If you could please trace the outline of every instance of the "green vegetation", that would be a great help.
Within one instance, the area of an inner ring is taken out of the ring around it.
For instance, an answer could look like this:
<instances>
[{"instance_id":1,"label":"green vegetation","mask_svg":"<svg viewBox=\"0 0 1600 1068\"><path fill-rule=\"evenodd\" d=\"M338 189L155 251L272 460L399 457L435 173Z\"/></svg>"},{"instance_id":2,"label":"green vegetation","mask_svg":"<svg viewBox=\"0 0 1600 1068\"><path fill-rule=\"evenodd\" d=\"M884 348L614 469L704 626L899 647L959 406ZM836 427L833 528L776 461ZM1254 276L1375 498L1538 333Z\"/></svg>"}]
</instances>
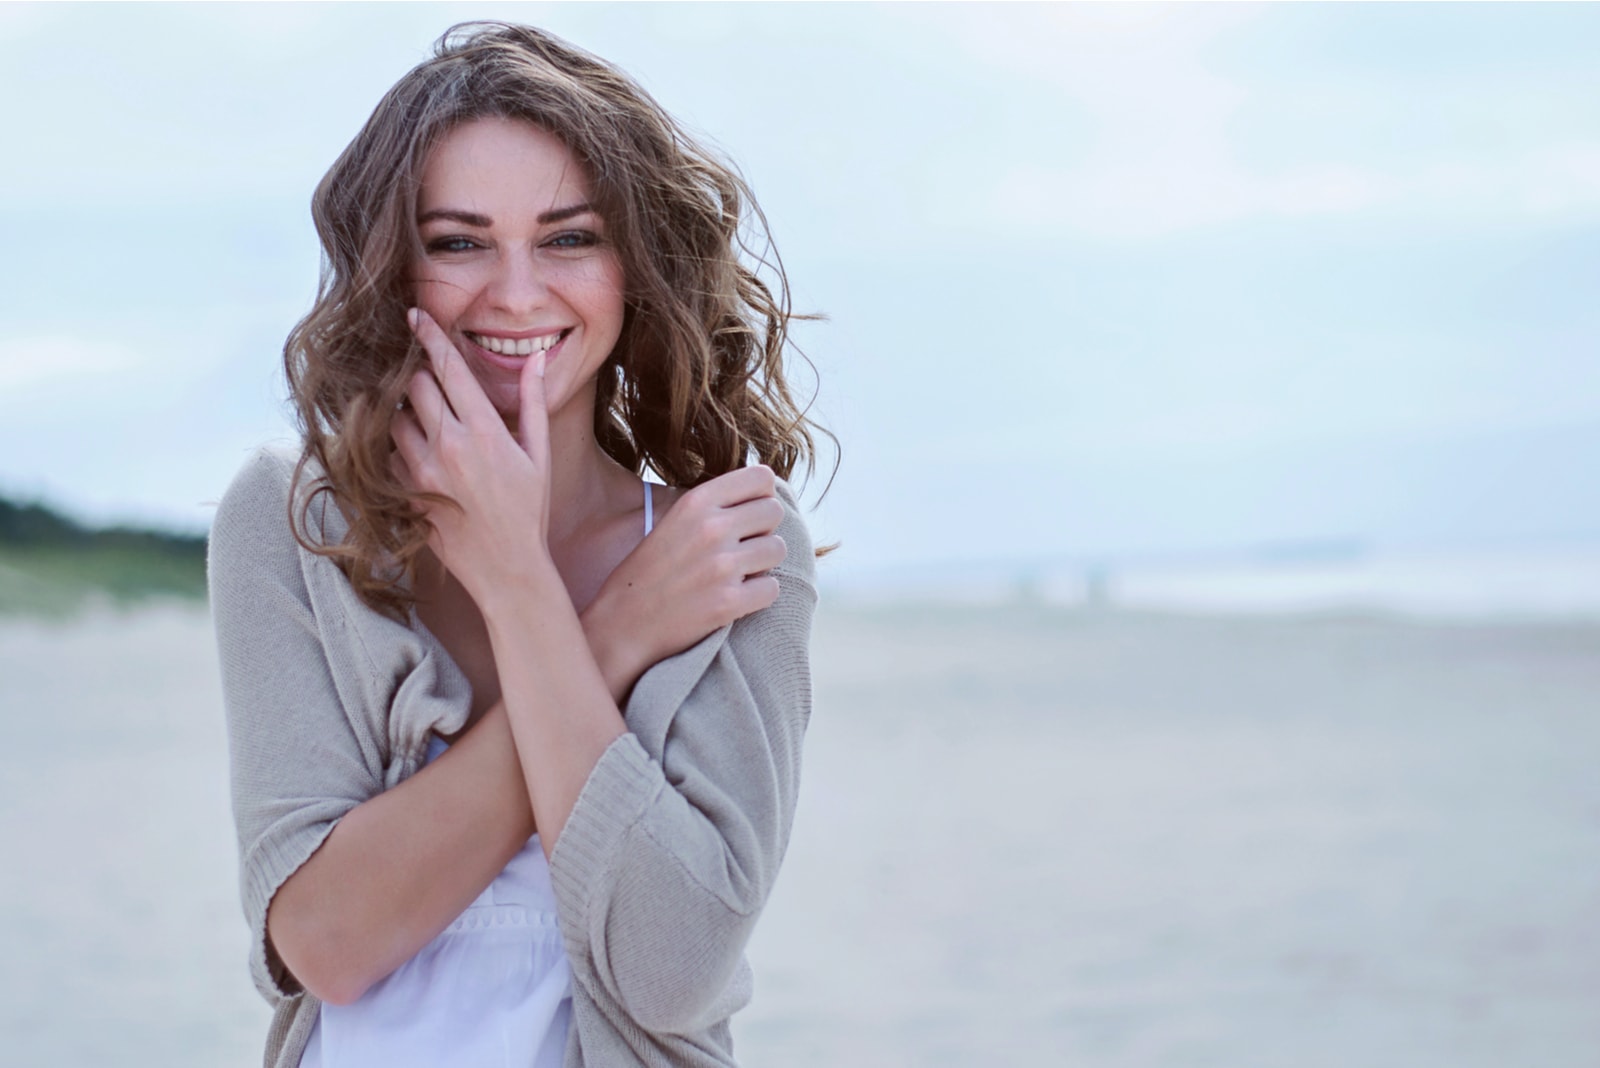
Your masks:
<instances>
[{"instance_id":1,"label":"green vegetation","mask_svg":"<svg viewBox=\"0 0 1600 1068\"><path fill-rule=\"evenodd\" d=\"M203 598L205 591L205 537L120 526L102 529L87 528L39 504L19 504L0 497L0 614L68 615L95 599L125 606L153 597Z\"/></svg>"}]
</instances>

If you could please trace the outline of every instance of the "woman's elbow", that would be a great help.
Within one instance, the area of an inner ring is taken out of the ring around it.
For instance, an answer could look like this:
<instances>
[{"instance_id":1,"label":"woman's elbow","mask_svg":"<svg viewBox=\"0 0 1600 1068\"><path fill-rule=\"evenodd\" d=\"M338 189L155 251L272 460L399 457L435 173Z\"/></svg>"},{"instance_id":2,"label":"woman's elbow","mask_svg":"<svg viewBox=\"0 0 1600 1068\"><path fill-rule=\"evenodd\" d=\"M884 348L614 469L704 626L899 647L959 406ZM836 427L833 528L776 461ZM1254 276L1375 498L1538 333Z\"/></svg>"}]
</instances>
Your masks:
<instances>
[{"instance_id":1,"label":"woman's elbow","mask_svg":"<svg viewBox=\"0 0 1600 1068\"><path fill-rule=\"evenodd\" d=\"M333 931L321 931L313 919L296 915L292 909L281 908L276 898L269 908L267 922L267 951L269 960L277 959L286 974L284 986L301 988L322 1002L338 1006L349 1005L360 999L377 980L357 967L356 957Z\"/></svg>"},{"instance_id":2,"label":"woman's elbow","mask_svg":"<svg viewBox=\"0 0 1600 1068\"><path fill-rule=\"evenodd\" d=\"M306 991L321 1002L336 1006L344 1006L353 1004L363 996L368 988L352 977L333 975L300 980Z\"/></svg>"},{"instance_id":3,"label":"woman's elbow","mask_svg":"<svg viewBox=\"0 0 1600 1068\"><path fill-rule=\"evenodd\" d=\"M303 978L297 973L296 978L300 980L307 991L322 1002L337 1006L350 1005L359 1000L376 981L371 978L353 971L347 967L340 967L338 962L327 962L318 970Z\"/></svg>"},{"instance_id":4,"label":"woman's elbow","mask_svg":"<svg viewBox=\"0 0 1600 1068\"><path fill-rule=\"evenodd\" d=\"M731 1015L749 998L736 999L731 975L716 983L681 979L657 989L626 993L619 999L624 1012L642 1029L654 1034L679 1034L695 1032Z\"/></svg>"},{"instance_id":5,"label":"woman's elbow","mask_svg":"<svg viewBox=\"0 0 1600 1068\"><path fill-rule=\"evenodd\" d=\"M754 917L730 917L715 927L698 927L700 937L683 937L674 945L646 946L635 940L625 958L611 960L615 994L623 1011L642 1028L653 1033L688 1033L730 1016L749 1000L750 973L743 953ZM683 936L698 928L687 923L676 932Z\"/></svg>"}]
</instances>

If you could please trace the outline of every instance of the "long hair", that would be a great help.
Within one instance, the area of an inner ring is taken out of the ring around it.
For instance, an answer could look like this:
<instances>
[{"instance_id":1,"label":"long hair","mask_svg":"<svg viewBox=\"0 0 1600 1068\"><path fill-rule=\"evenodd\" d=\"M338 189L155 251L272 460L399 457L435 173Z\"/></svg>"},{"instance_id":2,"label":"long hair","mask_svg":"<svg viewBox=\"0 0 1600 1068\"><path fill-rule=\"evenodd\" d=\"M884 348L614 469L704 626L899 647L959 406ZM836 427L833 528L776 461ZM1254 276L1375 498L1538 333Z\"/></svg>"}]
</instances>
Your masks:
<instances>
[{"instance_id":1,"label":"long hair","mask_svg":"<svg viewBox=\"0 0 1600 1068\"><path fill-rule=\"evenodd\" d=\"M489 117L529 121L558 137L588 171L596 208L621 259L626 289L623 329L598 377L593 426L599 447L630 471L653 470L671 485L690 487L752 462L768 464L781 478L816 464L813 432L832 438L795 402L783 370L791 313L788 283L759 208L737 170L702 147L632 79L606 62L534 27L480 21L453 26L436 42L432 55L395 84L316 188L311 208L324 255L317 300L284 344L285 371L304 442L295 483L299 485L313 462L319 471L306 493L291 494L291 523L302 546L336 561L367 605L399 617L413 601L405 584L429 535L428 524L390 467L390 421L425 354L405 325L404 312L414 301L409 271L420 244L415 221L421 174L432 148L458 124ZM334 545L305 534L306 510L319 494L330 493L347 520L347 534Z\"/></svg>"}]
</instances>

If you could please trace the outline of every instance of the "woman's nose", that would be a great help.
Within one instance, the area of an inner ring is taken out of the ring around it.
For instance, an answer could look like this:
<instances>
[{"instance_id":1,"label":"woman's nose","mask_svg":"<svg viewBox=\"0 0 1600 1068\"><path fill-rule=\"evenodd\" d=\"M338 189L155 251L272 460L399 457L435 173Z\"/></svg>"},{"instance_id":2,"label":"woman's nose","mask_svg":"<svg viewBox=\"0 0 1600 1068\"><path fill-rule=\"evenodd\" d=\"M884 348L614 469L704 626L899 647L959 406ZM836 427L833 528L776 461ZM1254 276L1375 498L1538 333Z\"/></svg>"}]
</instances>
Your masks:
<instances>
[{"instance_id":1,"label":"woman's nose","mask_svg":"<svg viewBox=\"0 0 1600 1068\"><path fill-rule=\"evenodd\" d=\"M549 291L547 281L534 256L522 252L508 254L501 259L489 292L492 303L512 315L521 316L539 310L548 298Z\"/></svg>"}]
</instances>

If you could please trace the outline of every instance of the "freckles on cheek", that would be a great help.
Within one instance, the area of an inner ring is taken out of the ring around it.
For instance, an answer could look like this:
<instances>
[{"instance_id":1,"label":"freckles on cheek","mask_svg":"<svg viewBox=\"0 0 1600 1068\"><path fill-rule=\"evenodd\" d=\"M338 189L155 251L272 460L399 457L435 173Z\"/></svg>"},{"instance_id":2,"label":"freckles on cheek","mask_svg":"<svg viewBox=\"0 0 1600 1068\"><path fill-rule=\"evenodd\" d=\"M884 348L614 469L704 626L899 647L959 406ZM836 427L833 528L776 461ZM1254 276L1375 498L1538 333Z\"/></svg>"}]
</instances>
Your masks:
<instances>
[{"instance_id":1,"label":"freckles on cheek","mask_svg":"<svg viewBox=\"0 0 1600 1068\"><path fill-rule=\"evenodd\" d=\"M624 283L622 271L619 265L593 264L576 280L593 299L621 299L624 289Z\"/></svg>"},{"instance_id":2,"label":"freckles on cheek","mask_svg":"<svg viewBox=\"0 0 1600 1068\"><path fill-rule=\"evenodd\" d=\"M412 304L421 304L429 290L436 281L424 268L414 265L409 272L406 280L409 285L409 294Z\"/></svg>"},{"instance_id":3,"label":"freckles on cheek","mask_svg":"<svg viewBox=\"0 0 1600 1068\"><path fill-rule=\"evenodd\" d=\"M460 291L460 287L451 284L448 280L431 273L421 273L411 276L410 299L411 303L427 312L442 325L445 317Z\"/></svg>"}]
</instances>

